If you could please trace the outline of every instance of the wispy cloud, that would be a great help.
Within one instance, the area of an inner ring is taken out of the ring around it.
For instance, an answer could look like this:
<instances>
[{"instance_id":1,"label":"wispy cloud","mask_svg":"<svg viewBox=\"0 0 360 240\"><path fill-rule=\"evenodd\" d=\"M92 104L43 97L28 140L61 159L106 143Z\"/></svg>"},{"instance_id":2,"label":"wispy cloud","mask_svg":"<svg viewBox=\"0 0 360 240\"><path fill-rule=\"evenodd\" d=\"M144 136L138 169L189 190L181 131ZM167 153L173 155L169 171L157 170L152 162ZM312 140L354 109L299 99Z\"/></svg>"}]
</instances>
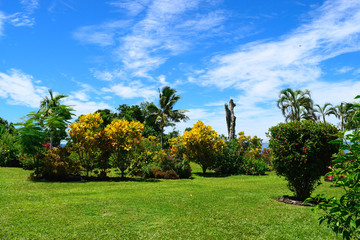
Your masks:
<instances>
[{"instance_id":1,"label":"wispy cloud","mask_svg":"<svg viewBox=\"0 0 360 240\"><path fill-rule=\"evenodd\" d=\"M0 11L0 36L1 36L3 35L4 27L5 22L6 18L4 13Z\"/></svg>"},{"instance_id":2,"label":"wispy cloud","mask_svg":"<svg viewBox=\"0 0 360 240\"><path fill-rule=\"evenodd\" d=\"M39 6L39 4L38 0L21 0L20 2L22 6L23 10L24 11L18 12L17 12L8 16L7 17L12 25L17 27L24 26L33 26L35 23L35 19L33 15L35 11Z\"/></svg>"},{"instance_id":3,"label":"wispy cloud","mask_svg":"<svg viewBox=\"0 0 360 240\"><path fill-rule=\"evenodd\" d=\"M42 96L46 95L47 89L46 87L33 84L33 77L22 72L22 71L16 69L12 69L5 73L0 72L0 97L5 98L8 104L17 105L21 105L30 107L35 108L39 106Z\"/></svg>"},{"instance_id":4,"label":"wispy cloud","mask_svg":"<svg viewBox=\"0 0 360 240\"><path fill-rule=\"evenodd\" d=\"M121 10L127 14L131 16L135 16L142 12L147 6L150 2L150 0L122 0L118 1L112 1L108 3L108 4Z\"/></svg>"},{"instance_id":5,"label":"wispy cloud","mask_svg":"<svg viewBox=\"0 0 360 240\"><path fill-rule=\"evenodd\" d=\"M225 20L225 16L224 12L217 10L209 10L205 13L199 13L194 11L203 6L208 6L210 2L216 2L205 0L140 0L136 1L111 1L109 4L114 7L128 11L130 16L139 15L140 17L130 18L126 27L126 32L116 25L116 27L108 27L116 21L92 26L86 26L78 29L74 34L75 38L85 43L90 43L97 44L101 46L109 46L113 47L113 53L118 61L122 63L121 67L129 73L131 77L140 77L152 79L149 72L158 68L167 61L169 57L182 53L197 43L196 39L200 39L201 33L211 34L212 30L217 28L223 24Z\"/></svg>"},{"instance_id":6,"label":"wispy cloud","mask_svg":"<svg viewBox=\"0 0 360 240\"><path fill-rule=\"evenodd\" d=\"M90 44L94 44L102 46L102 47L114 45L115 43L115 39L116 34L119 34L126 30L129 25L129 21L118 20L120 21L109 22L99 25L82 26L73 33L74 38L84 43Z\"/></svg>"},{"instance_id":7,"label":"wispy cloud","mask_svg":"<svg viewBox=\"0 0 360 240\"><path fill-rule=\"evenodd\" d=\"M337 72L341 74L347 73L353 70L354 68L353 67L345 66L339 69L337 69Z\"/></svg>"},{"instance_id":8,"label":"wispy cloud","mask_svg":"<svg viewBox=\"0 0 360 240\"><path fill-rule=\"evenodd\" d=\"M319 64L323 61L348 52L360 51L360 2L356 1L350 1L338 0L336 1L326 1L322 6L312 13L313 18L290 33L279 38L279 40L267 41L259 41L239 46L238 49L231 53L218 55L212 58L210 67L204 74L194 75L191 79L202 85L214 85L219 88L223 89L231 87L245 92L243 96L246 100L245 104L254 106L258 103L276 99L280 89L288 86L300 88L320 79L322 75L322 70Z\"/></svg>"},{"instance_id":9,"label":"wispy cloud","mask_svg":"<svg viewBox=\"0 0 360 240\"><path fill-rule=\"evenodd\" d=\"M157 92L154 87L145 86L139 81L133 81L130 83L120 83L110 86L112 87L107 88L103 88L102 91L106 93L112 93L125 99L139 98L143 98L147 100L151 100L155 98L157 96Z\"/></svg>"}]
</instances>

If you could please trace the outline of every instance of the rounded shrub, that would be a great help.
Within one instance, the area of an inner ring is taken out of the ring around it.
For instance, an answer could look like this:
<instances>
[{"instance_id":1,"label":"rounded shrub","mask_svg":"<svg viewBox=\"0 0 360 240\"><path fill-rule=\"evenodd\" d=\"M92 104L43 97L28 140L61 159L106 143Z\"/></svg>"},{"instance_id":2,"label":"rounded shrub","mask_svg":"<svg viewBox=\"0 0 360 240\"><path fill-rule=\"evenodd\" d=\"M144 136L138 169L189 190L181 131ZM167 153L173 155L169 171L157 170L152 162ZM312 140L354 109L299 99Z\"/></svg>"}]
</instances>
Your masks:
<instances>
[{"instance_id":1,"label":"rounded shrub","mask_svg":"<svg viewBox=\"0 0 360 240\"><path fill-rule=\"evenodd\" d=\"M289 123L281 123L269 129L268 136L270 138L269 145L273 152L273 166L278 176L284 176L288 183L289 189L295 193L295 197L301 200L305 200L319 183L320 177L326 173L331 163L331 158L333 154L338 152L339 148L339 144L329 143L337 138L334 134L338 132L335 126L325 123L316 122L309 120L303 121L292 121Z\"/></svg>"}]
</instances>

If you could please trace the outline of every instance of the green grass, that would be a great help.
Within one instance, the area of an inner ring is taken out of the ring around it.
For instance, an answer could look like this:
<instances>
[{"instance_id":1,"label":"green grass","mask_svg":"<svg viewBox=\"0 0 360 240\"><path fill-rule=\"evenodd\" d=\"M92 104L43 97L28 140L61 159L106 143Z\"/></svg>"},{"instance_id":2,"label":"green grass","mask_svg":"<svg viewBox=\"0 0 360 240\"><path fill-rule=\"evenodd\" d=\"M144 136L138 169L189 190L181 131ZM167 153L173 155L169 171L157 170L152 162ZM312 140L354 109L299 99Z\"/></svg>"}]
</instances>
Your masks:
<instances>
[{"instance_id":1,"label":"green grass","mask_svg":"<svg viewBox=\"0 0 360 240\"><path fill-rule=\"evenodd\" d=\"M265 176L204 177L195 173L193 179L179 180L99 182L33 182L26 179L31 172L15 168L0 168L0 239L278 239L341 239L324 225L319 226L317 219L320 214L312 212L311 208L284 204L274 200L279 195L291 195L284 180L276 176L273 172ZM325 183L318 187L315 193L326 193L332 195L340 195L341 189L329 188L330 183ZM195 172L201 173L201 168L195 167Z\"/></svg>"}]
</instances>

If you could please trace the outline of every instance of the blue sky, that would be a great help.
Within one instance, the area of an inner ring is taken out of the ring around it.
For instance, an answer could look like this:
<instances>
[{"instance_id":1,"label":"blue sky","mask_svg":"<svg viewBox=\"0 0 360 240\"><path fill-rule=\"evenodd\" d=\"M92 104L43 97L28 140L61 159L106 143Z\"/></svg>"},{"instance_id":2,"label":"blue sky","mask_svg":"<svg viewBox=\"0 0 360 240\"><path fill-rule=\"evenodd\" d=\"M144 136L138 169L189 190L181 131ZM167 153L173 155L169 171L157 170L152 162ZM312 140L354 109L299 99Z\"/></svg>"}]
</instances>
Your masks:
<instances>
[{"instance_id":1,"label":"blue sky","mask_svg":"<svg viewBox=\"0 0 360 240\"><path fill-rule=\"evenodd\" d=\"M70 0L0 0L0 117L16 123L28 113L37 109L42 98L47 95L47 88L55 92L69 95L64 104L74 105L78 115L106 108L114 110L121 104L138 104L143 101L157 101L158 88L168 85L176 89L182 98L176 105L176 109L187 109L190 121L176 125L180 131L201 119L220 133L226 134L224 103L231 98L236 102L235 114L237 118L236 131L265 138L265 133L269 128L285 120L276 105L280 90L289 87L296 89L309 89L315 102L321 105L327 102L336 105L343 101L352 102L355 96L360 94L360 1L350 0L331 0L327 1L305 0L242 1L237 0L97 0L92 1Z\"/></svg>"}]
</instances>

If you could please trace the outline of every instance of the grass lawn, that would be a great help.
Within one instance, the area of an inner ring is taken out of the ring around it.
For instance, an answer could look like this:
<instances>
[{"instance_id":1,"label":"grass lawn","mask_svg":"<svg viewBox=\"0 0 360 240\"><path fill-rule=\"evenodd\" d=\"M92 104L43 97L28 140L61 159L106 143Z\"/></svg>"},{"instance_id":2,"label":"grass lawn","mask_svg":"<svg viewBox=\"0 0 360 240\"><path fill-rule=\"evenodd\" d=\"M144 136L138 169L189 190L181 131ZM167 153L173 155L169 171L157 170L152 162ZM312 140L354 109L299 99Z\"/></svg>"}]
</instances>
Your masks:
<instances>
[{"instance_id":1,"label":"grass lawn","mask_svg":"<svg viewBox=\"0 0 360 240\"><path fill-rule=\"evenodd\" d=\"M179 180L140 181L136 180L113 182L33 182L26 179L31 172L16 168L0 168L0 239L278 239L342 239L324 225L319 226L317 219L320 215L312 212L311 208L284 204L274 200L279 195L292 194L286 187L286 182L272 172L265 176L204 177L199 174L202 170L195 165L193 179ZM331 195L341 194L341 189L329 187L330 183L325 183L318 187L315 193L327 193Z\"/></svg>"}]
</instances>

